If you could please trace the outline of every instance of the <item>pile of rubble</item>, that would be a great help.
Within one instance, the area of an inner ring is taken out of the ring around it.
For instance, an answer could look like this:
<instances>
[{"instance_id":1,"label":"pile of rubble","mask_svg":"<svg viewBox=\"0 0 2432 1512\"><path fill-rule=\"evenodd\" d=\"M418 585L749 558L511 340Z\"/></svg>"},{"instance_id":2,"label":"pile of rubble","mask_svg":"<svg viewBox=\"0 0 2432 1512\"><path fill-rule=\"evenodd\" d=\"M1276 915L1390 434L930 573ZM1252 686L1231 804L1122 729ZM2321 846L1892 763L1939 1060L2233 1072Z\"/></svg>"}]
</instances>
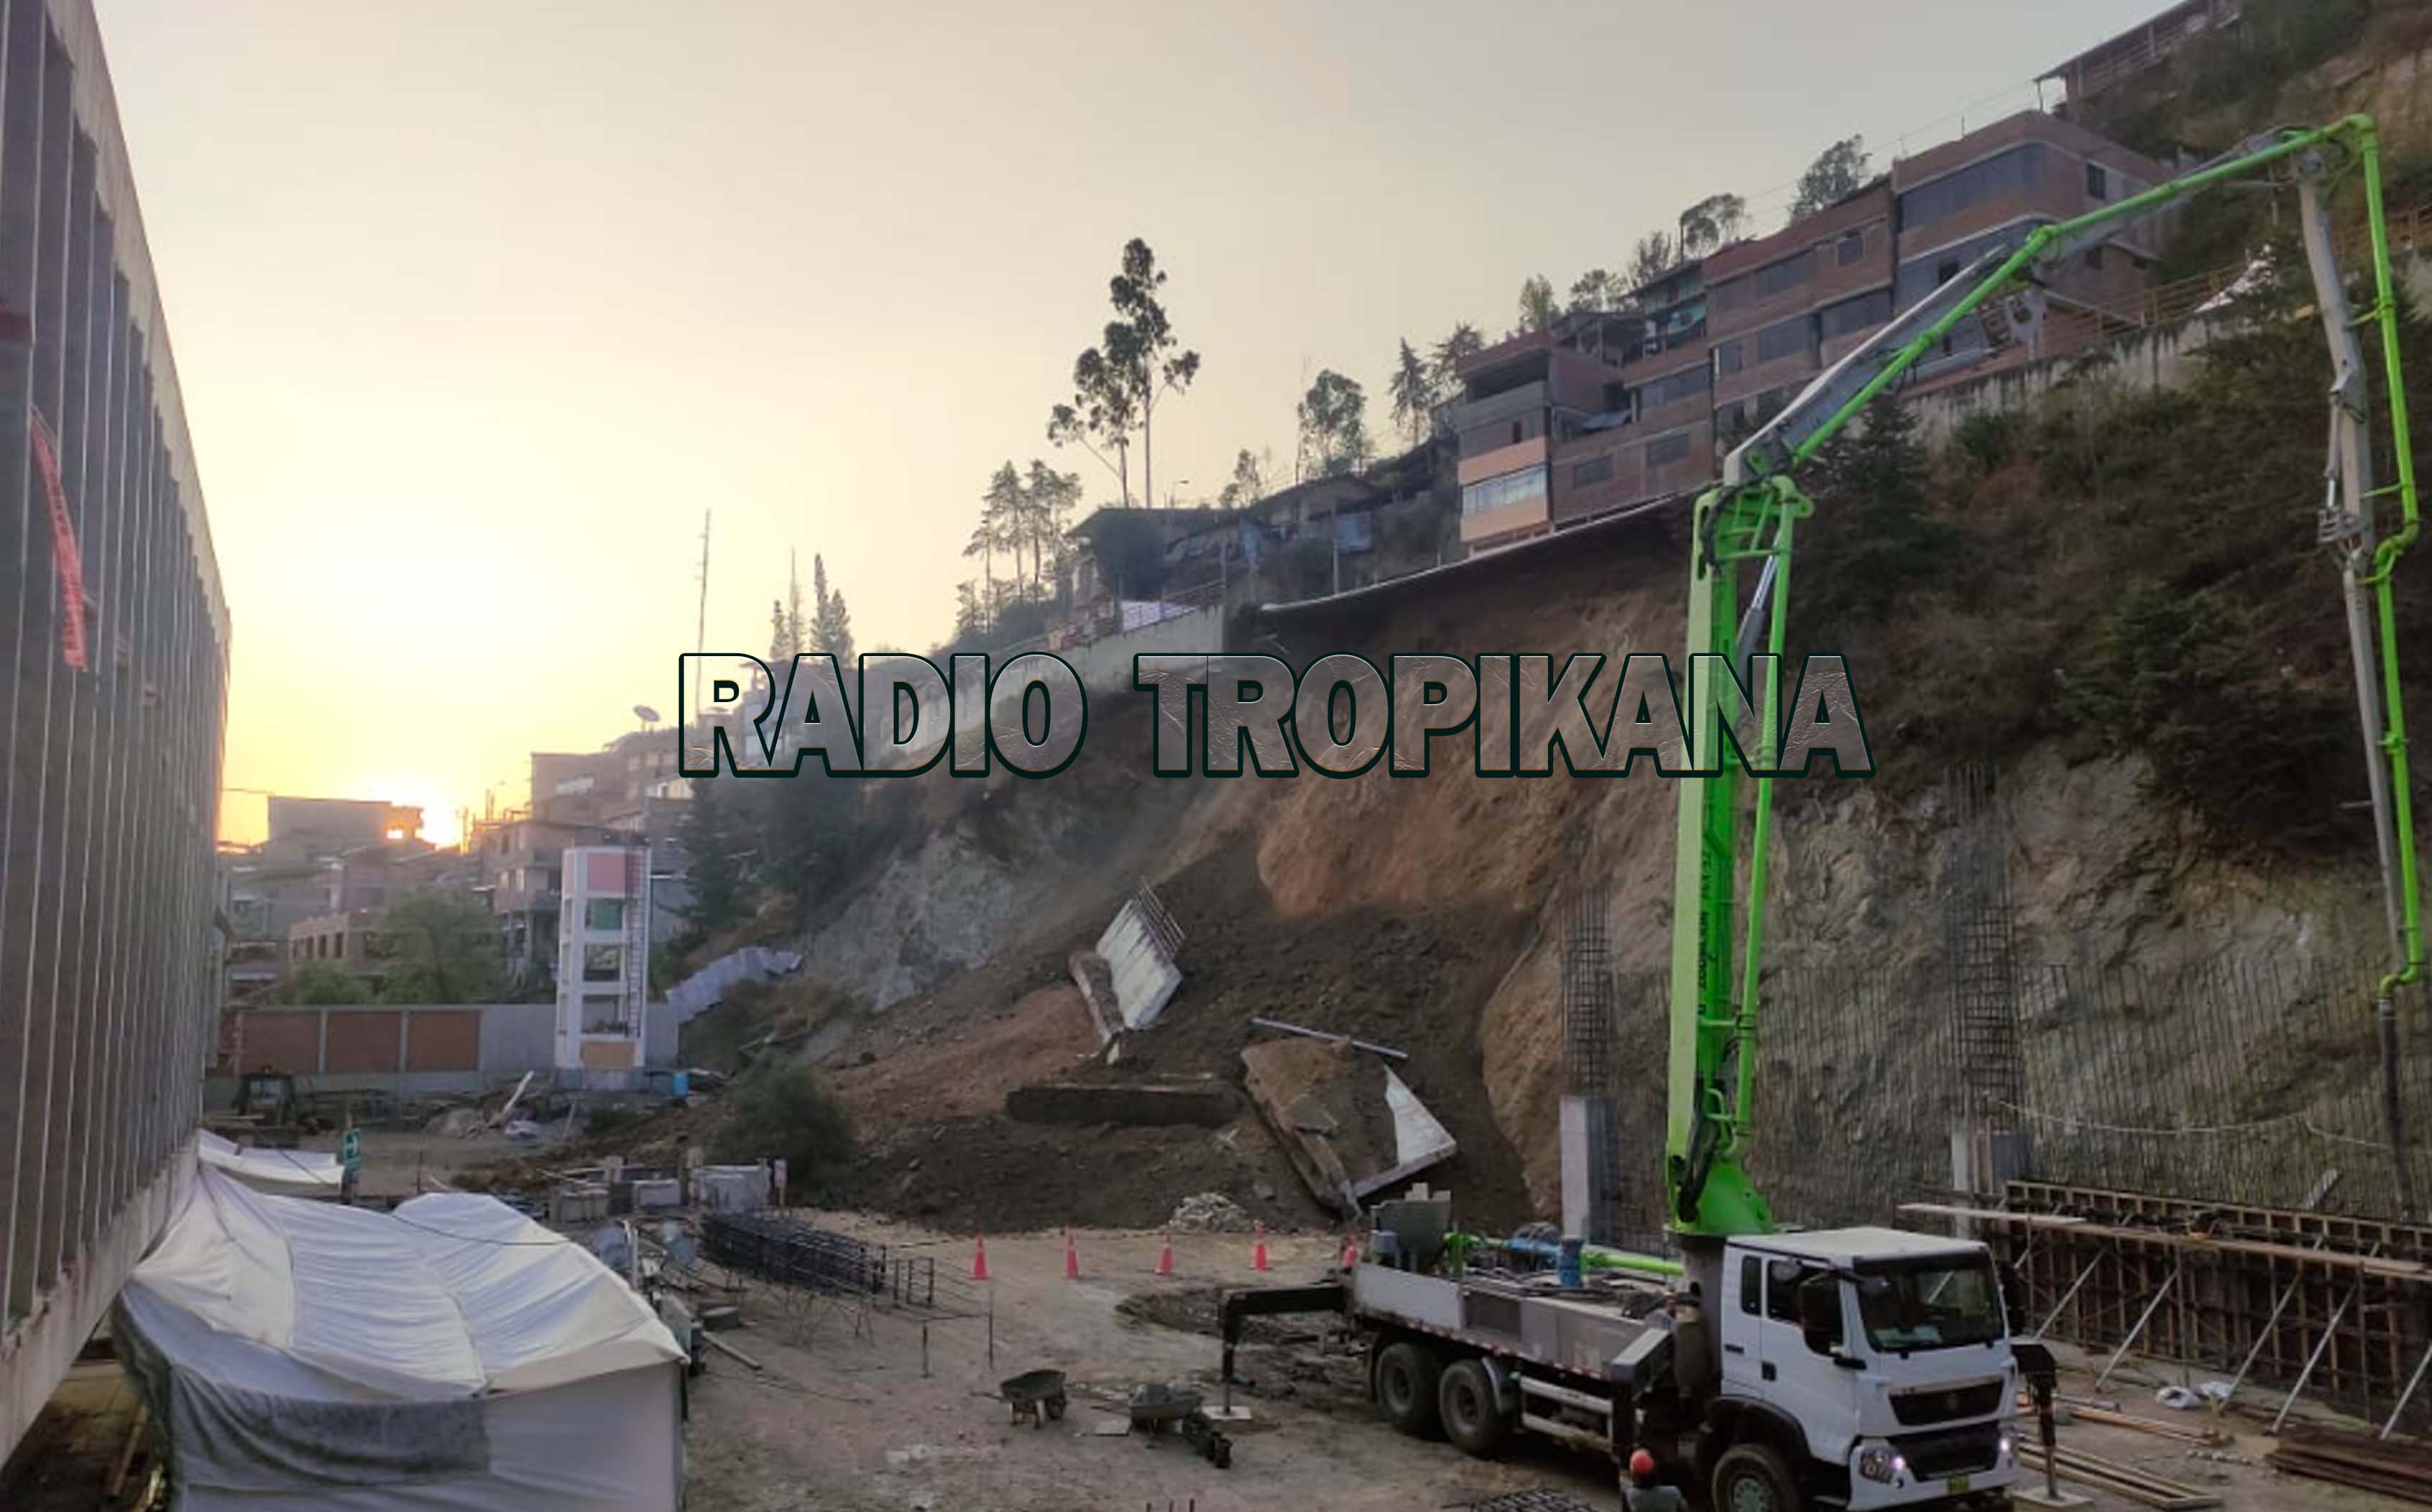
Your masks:
<instances>
[{"instance_id":1,"label":"pile of rubble","mask_svg":"<svg viewBox=\"0 0 2432 1512\"><path fill-rule=\"evenodd\" d=\"M1208 1233L1248 1233L1255 1227L1252 1216L1223 1193L1204 1192L1187 1198L1177 1205L1169 1220L1169 1226L1175 1231Z\"/></svg>"}]
</instances>

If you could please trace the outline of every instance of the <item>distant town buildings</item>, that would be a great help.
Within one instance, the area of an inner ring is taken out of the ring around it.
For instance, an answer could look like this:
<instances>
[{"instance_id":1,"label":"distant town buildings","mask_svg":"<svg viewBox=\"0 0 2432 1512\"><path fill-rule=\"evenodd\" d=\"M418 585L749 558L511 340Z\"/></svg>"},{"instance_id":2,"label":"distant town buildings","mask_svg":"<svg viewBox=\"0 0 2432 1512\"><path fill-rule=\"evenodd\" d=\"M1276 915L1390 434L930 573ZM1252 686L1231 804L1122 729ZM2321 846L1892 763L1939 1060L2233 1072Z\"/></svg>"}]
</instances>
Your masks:
<instances>
[{"instance_id":1,"label":"distant town buildings","mask_svg":"<svg viewBox=\"0 0 2432 1512\"><path fill-rule=\"evenodd\" d=\"M2038 83L2057 82L2065 86L2068 107L2082 105L2161 62L2197 38L2238 22L2242 9L2238 0L2184 0L2099 45L2068 59L2038 77Z\"/></svg>"},{"instance_id":2,"label":"distant town buildings","mask_svg":"<svg viewBox=\"0 0 2432 1512\"><path fill-rule=\"evenodd\" d=\"M629 1072L642 1067L648 1012L648 958L651 929L650 854L644 844L573 847L563 852L560 888L564 906L557 970L556 1067L570 1072Z\"/></svg>"},{"instance_id":3,"label":"distant town buildings","mask_svg":"<svg viewBox=\"0 0 2432 1512\"><path fill-rule=\"evenodd\" d=\"M2166 167L2056 116L2029 110L1909 158L1849 195L1768 236L1739 241L1673 270L1630 294L1620 311L1585 311L1487 347L1459 363L1461 396L1453 407L1462 546L1472 554L1520 543L1583 521L1683 496L1714 481L1721 455L1782 410L1806 384L1983 252L2019 244L2036 227L2141 192L2169 176ZM2161 234L2153 221L2133 225L2043 278L2051 316L2032 338L2018 339L1997 316L1963 325L1909 375L1903 394L2075 352L2131 324Z\"/></svg>"}]
</instances>

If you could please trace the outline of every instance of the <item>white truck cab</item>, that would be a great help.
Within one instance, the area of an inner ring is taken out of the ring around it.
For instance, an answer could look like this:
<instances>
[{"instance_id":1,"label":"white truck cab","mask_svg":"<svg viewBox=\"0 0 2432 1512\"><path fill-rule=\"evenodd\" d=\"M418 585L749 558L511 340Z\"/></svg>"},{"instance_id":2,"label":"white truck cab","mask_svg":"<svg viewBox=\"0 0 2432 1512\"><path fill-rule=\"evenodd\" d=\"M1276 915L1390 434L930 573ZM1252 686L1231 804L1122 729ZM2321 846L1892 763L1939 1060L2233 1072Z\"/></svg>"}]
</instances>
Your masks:
<instances>
[{"instance_id":1,"label":"white truck cab","mask_svg":"<svg viewBox=\"0 0 2432 1512\"><path fill-rule=\"evenodd\" d=\"M1997 1274L1988 1250L1976 1243L1877 1227L1743 1236L1728 1240L1707 1319L1719 1352L1716 1400L1743 1429L1715 1463L1715 1504L1731 1512L1769 1512L1816 1502L1856 1509L1927 1504L1995 1491L2018 1480L2013 1404L2018 1385ZM1782 1464L1793 1441L1804 1442L1807 1465ZM1750 1432L1749 1414L1763 1414L1773 1432ZM1797 1486L1779 1485L1785 1470Z\"/></svg>"}]
</instances>

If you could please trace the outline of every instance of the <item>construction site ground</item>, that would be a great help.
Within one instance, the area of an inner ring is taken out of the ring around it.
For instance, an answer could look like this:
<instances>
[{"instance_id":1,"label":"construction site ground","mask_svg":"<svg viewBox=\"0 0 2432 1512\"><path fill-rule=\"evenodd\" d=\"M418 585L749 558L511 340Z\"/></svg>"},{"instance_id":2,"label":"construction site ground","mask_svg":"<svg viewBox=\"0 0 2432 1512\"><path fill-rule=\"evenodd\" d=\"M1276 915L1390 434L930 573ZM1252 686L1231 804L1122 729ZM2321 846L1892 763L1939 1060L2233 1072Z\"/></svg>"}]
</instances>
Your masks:
<instances>
[{"instance_id":1,"label":"construction site ground","mask_svg":"<svg viewBox=\"0 0 2432 1512\"><path fill-rule=\"evenodd\" d=\"M1156 1275L1160 1235L1088 1229L1073 1237L1082 1276L1066 1280L1062 1233L989 1236L982 1317L928 1323L924 1375L921 1324L899 1313L802 1305L767 1287L745 1291L746 1328L718 1336L752 1356L756 1371L716 1351L693 1390L687 1436L692 1504L753 1512L1119 1512L1136 1507L1225 1512L1322 1507L1334 1512L1404 1512L1465 1505L1499 1493L1546 1487L1597 1507L1618 1507L1608 1461L1531 1444L1495 1463L1395 1434L1363 1398L1360 1355L1326 1340L1323 1319L1254 1319L1234 1399L1253 1416L1224 1428L1235 1441L1231 1468L1218 1470L1177 1440L1099 1435L1137 1383L1194 1384L1216 1401L1215 1295L1223 1288L1319 1280L1336 1257L1336 1239L1315 1235L1270 1238L1271 1273L1253 1272L1249 1235L1176 1234L1174 1276ZM2354 1512L2398 1504L2373 1495L2279 1474L2264 1466L2260 1425L2228 1417L2234 1442L2194 1459L2186 1445L2131 1430L2071 1422L2062 1443L2221 1495L2226 1512ZM996 1383L1035 1368L1067 1371L1072 1395L1067 1417L1038 1429L1012 1425ZM968 1275L971 1241L859 1215L827 1215L818 1222L891 1245L933 1249L942 1274ZM2196 1415L2167 1413L2122 1371L2104 1389L2133 1413L2186 1422ZM2135 1512L2138 1504L2095 1492L2095 1512ZM2086 1392L2088 1372L2073 1369L2063 1389Z\"/></svg>"},{"instance_id":2,"label":"construction site ground","mask_svg":"<svg viewBox=\"0 0 2432 1512\"><path fill-rule=\"evenodd\" d=\"M756 1372L717 1350L691 1388L686 1432L690 1505L736 1512L1121 1512L1136 1507L1255 1512L1292 1508L1419 1512L1533 1487L1561 1490L1595 1507L1618 1507L1606 1461L1534 1444L1492 1464L1393 1433L1366 1400L1360 1355L1317 1318L1254 1319L1239 1365L1249 1421L1225 1425L1235 1443L1231 1468L1218 1470L1177 1440L1098 1436L1135 1384L1193 1384L1216 1399L1216 1299L1224 1288L1321 1280L1337 1257L1340 1239L1329 1232L1269 1233L1270 1272L1253 1270L1251 1234L1174 1233L1174 1275L1156 1275L1160 1233L1081 1227L1072 1237L1081 1277L1065 1279L1063 1230L988 1235L988 1284L971 1285L970 1235L859 1213L806 1215L824 1226L887 1244L897 1255L935 1255L942 1291L969 1292L972 1315L929 1321L925 1355L920 1320L881 1307L855 1309L750 1284L738 1294L745 1327L716 1335L761 1365ZM0 1476L0 1507L11 1512L91 1512L126 1507L154 1465L149 1452L130 1455L127 1491L112 1502L102 1489L133 1428L134 1395L107 1360L79 1367ZM2270 1470L2260 1423L2234 1415L2222 1421L2238 1438L2216 1452L2248 1463L2190 1458L2185 1445L2128 1430L2075 1422L2063 1429L2063 1443L2221 1494L2226 1512L2358 1512L2397 1503ZM468 1138L375 1131L364 1137L365 1189L400 1197L435 1179L465 1184L482 1163L522 1157L485 1175L553 1159L489 1134ZM1038 1429L1013 1427L996 1384L1034 1368L1067 1371L1072 1402L1065 1419ZM2132 1360L2103 1389L2131 1413L2185 1423L2201 1418L2159 1409ZM2136 1504L2096 1494L2095 1512L2135 1512ZM2062 1385L2085 1394L2090 1373L2079 1368Z\"/></svg>"}]
</instances>

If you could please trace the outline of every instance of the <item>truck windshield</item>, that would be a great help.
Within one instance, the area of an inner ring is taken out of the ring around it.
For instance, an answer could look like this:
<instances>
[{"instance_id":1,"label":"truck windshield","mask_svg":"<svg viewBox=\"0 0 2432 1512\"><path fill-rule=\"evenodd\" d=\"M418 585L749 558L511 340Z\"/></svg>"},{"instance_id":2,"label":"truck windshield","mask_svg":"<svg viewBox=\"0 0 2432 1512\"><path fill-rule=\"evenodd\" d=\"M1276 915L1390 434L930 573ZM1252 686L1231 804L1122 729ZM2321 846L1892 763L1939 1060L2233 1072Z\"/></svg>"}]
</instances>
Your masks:
<instances>
[{"instance_id":1,"label":"truck windshield","mask_svg":"<svg viewBox=\"0 0 2432 1512\"><path fill-rule=\"evenodd\" d=\"M1992 1268L1986 1259L1975 1257L1915 1263L1896 1268L1862 1268L1859 1282L1862 1320L1870 1345L1881 1352L1933 1350L1989 1342L2003 1336L2004 1326Z\"/></svg>"}]
</instances>

